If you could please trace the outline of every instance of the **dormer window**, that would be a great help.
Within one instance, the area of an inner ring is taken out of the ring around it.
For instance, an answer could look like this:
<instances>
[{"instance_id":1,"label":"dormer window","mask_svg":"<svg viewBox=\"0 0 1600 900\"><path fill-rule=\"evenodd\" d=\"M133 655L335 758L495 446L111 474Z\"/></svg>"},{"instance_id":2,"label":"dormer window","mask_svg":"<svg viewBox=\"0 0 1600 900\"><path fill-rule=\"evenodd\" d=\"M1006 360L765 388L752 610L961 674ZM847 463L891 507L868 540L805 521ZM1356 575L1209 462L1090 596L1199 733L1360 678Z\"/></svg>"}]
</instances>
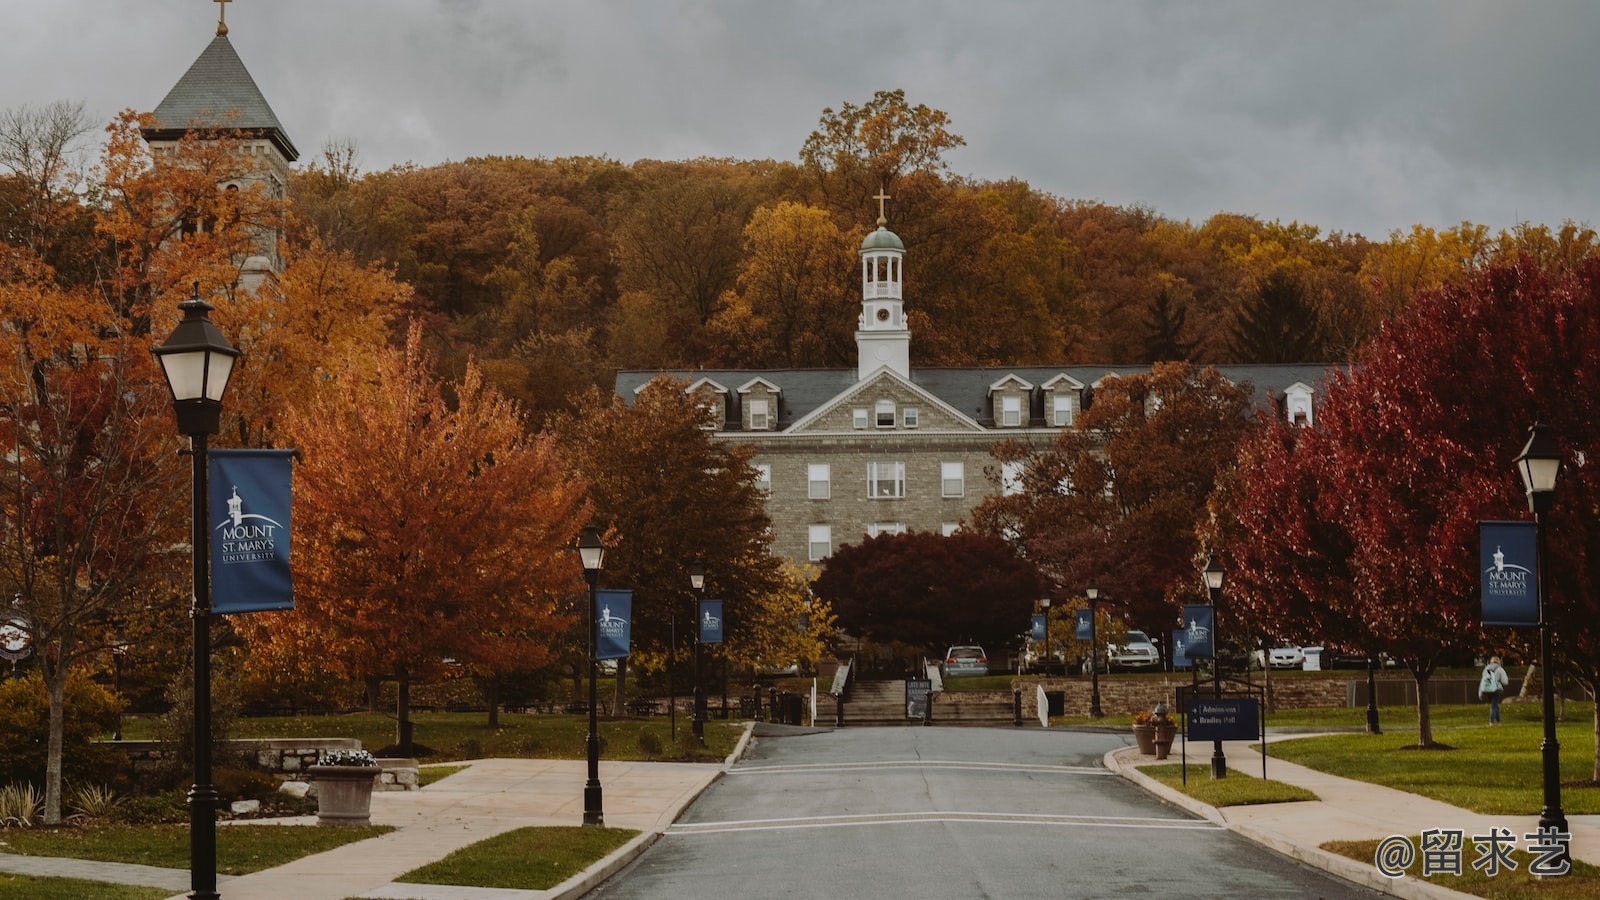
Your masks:
<instances>
[{"instance_id":1,"label":"dormer window","mask_svg":"<svg viewBox=\"0 0 1600 900\"><path fill-rule=\"evenodd\" d=\"M769 430L769 401L763 398L749 400L749 406L750 430Z\"/></svg>"},{"instance_id":2,"label":"dormer window","mask_svg":"<svg viewBox=\"0 0 1600 900\"><path fill-rule=\"evenodd\" d=\"M1297 383L1285 389L1284 400L1285 417L1289 423L1298 427L1310 427L1313 423L1312 389L1303 383Z\"/></svg>"},{"instance_id":3,"label":"dormer window","mask_svg":"<svg viewBox=\"0 0 1600 900\"><path fill-rule=\"evenodd\" d=\"M853 427L858 430L862 430L867 428L869 423L869 416L867 408L857 408L853 410Z\"/></svg>"},{"instance_id":4,"label":"dormer window","mask_svg":"<svg viewBox=\"0 0 1600 900\"><path fill-rule=\"evenodd\" d=\"M1052 395L1052 424L1057 427L1066 427L1073 425L1073 404L1071 394L1058 394Z\"/></svg>"},{"instance_id":5,"label":"dormer window","mask_svg":"<svg viewBox=\"0 0 1600 900\"><path fill-rule=\"evenodd\" d=\"M1021 414L1021 397L1016 395L1007 395L1002 397L1002 403L1001 426L1006 427L1020 427L1022 423Z\"/></svg>"},{"instance_id":6,"label":"dormer window","mask_svg":"<svg viewBox=\"0 0 1600 900\"><path fill-rule=\"evenodd\" d=\"M893 400L889 399L877 400L875 411L876 425L880 428L893 428L895 424L895 405Z\"/></svg>"},{"instance_id":7,"label":"dormer window","mask_svg":"<svg viewBox=\"0 0 1600 900\"><path fill-rule=\"evenodd\" d=\"M910 429L919 427L919 411L917 407L905 407L902 411L902 420L904 427Z\"/></svg>"}]
</instances>

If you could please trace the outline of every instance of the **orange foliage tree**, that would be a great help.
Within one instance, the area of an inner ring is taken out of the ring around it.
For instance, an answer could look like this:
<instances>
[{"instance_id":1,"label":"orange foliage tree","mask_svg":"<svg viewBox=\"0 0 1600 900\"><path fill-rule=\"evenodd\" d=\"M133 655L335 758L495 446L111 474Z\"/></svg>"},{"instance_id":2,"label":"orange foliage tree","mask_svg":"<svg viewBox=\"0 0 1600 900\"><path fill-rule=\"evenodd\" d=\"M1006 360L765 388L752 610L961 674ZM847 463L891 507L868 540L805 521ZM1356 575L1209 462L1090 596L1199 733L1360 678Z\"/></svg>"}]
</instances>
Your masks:
<instances>
[{"instance_id":1,"label":"orange foliage tree","mask_svg":"<svg viewBox=\"0 0 1600 900\"><path fill-rule=\"evenodd\" d=\"M419 325L411 326L404 350L379 350L370 377L355 360L341 363L308 404L290 411L287 425L304 456L295 480L297 609L243 617L236 623L252 646L252 666L298 666L343 677L393 677L400 682L397 741L401 755L410 755L409 685L444 673L447 656L486 677L544 664L552 640L568 624L556 601L582 587L575 557L568 549L586 516L582 482L568 477L549 438L526 436L519 408L487 386L473 364L459 383L444 385L432 373Z\"/></svg>"}]
</instances>

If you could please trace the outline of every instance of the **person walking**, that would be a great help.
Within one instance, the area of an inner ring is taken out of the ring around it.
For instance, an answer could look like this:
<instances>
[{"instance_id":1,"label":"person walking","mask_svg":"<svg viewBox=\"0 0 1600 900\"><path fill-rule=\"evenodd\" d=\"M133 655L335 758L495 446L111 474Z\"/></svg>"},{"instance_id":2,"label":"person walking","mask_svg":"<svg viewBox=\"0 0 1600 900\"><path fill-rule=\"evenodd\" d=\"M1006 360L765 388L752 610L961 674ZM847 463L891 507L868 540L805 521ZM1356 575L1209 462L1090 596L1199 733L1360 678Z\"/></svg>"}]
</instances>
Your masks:
<instances>
[{"instance_id":1,"label":"person walking","mask_svg":"<svg viewBox=\"0 0 1600 900\"><path fill-rule=\"evenodd\" d=\"M1498 656L1493 656L1485 667L1480 679L1479 692L1480 699L1486 700L1489 705L1489 723L1495 725L1501 724L1500 704L1508 683L1508 676Z\"/></svg>"}]
</instances>

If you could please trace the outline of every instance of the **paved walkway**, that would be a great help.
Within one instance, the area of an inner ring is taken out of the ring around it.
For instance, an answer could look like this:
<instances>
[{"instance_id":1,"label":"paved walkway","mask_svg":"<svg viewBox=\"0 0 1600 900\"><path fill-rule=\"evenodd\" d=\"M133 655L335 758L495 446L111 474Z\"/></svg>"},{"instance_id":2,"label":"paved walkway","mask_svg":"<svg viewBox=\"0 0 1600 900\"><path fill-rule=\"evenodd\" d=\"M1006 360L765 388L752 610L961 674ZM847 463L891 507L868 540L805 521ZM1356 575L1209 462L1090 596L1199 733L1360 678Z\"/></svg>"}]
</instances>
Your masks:
<instances>
[{"instance_id":1,"label":"paved walkway","mask_svg":"<svg viewBox=\"0 0 1600 900\"><path fill-rule=\"evenodd\" d=\"M1319 800L1213 809L1138 773L1134 766L1153 763L1154 757L1141 755L1135 746L1107 753L1106 765L1167 800L1213 820L1254 841L1350 880L1405 898L1461 898L1471 896L1408 878L1394 879L1381 875L1371 861L1359 862L1318 849L1325 842L1337 840L1379 840L1395 834L1418 838L1425 829L1462 829L1467 835L1485 833L1492 825L1512 830L1520 847L1527 847L1521 836L1536 830L1538 817L1482 815L1407 792L1330 775L1269 756L1266 765L1266 777L1309 789ZM1600 815L1568 815L1573 858L1600 865ZM1262 756L1243 742L1225 742L1224 749L1228 767L1259 778L1262 773ZM1210 778L1211 743L1189 746L1190 777ZM1464 851L1464 867L1477 857L1469 841ZM1305 735L1285 735L1268 737L1269 743ZM1179 747L1174 744L1172 757L1164 762L1177 762Z\"/></svg>"},{"instance_id":2,"label":"paved walkway","mask_svg":"<svg viewBox=\"0 0 1600 900\"><path fill-rule=\"evenodd\" d=\"M395 832L247 876L219 877L219 892L228 900L340 900L351 897L409 900L552 900L578 897L636 857L745 750L750 729L725 765L601 762L606 825L639 829L642 835L606 859L551 891L521 891L395 883L398 875L490 836L524 826L580 824L586 765L582 760L483 760L418 792L380 792L373 795L373 822L397 826ZM1409 878L1388 879L1372 865L1317 849L1328 840L1376 840L1397 834L1417 837L1424 829L1461 829L1470 835L1498 825L1520 836L1535 829L1538 816L1486 816L1397 790L1328 775L1272 757L1267 762L1267 777L1308 788L1319 800L1214 809L1147 778L1135 766L1154 762L1131 746L1105 754L1107 766L1163 798L1303 862L1400 897L1433 900L1468 896ZM0 853L0 871L75 877L170 888L181 897L189 888L188 871ZM1569 816L1573 858L1600 865L1600 816ZM1262 760L1244 741L1224 744L1229 768L1259 776ZM1190 755L1193 777L1209 778L1210 744ZM314 816L292 821L312 825Z\"/></svg>"}]
</instances>

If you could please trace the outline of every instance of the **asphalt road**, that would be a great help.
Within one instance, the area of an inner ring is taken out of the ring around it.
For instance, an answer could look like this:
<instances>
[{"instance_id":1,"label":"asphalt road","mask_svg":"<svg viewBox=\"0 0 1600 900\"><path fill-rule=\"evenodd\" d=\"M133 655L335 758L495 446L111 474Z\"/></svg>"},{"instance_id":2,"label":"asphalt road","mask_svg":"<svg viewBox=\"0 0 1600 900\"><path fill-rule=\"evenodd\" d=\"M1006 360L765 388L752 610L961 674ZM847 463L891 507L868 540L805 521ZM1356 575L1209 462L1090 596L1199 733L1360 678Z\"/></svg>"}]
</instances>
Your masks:
<instances>
[{"instance_id":1,"label":"asphalt road","mask_svg":"<svg viewBox=\"0 0 1600 900\"><path fill-rule=\"evenodd\" d=\"M1127 742L1122 736L1034 729L901 727L759 736L744 760L703 794L658 842L589 897L610 899L682 897L951 898L1112 897L1116 896L1366 898L1382 896L1306 867L1160 801L1100 767L1104 752Z\"/></svg>"}]
</instances>

